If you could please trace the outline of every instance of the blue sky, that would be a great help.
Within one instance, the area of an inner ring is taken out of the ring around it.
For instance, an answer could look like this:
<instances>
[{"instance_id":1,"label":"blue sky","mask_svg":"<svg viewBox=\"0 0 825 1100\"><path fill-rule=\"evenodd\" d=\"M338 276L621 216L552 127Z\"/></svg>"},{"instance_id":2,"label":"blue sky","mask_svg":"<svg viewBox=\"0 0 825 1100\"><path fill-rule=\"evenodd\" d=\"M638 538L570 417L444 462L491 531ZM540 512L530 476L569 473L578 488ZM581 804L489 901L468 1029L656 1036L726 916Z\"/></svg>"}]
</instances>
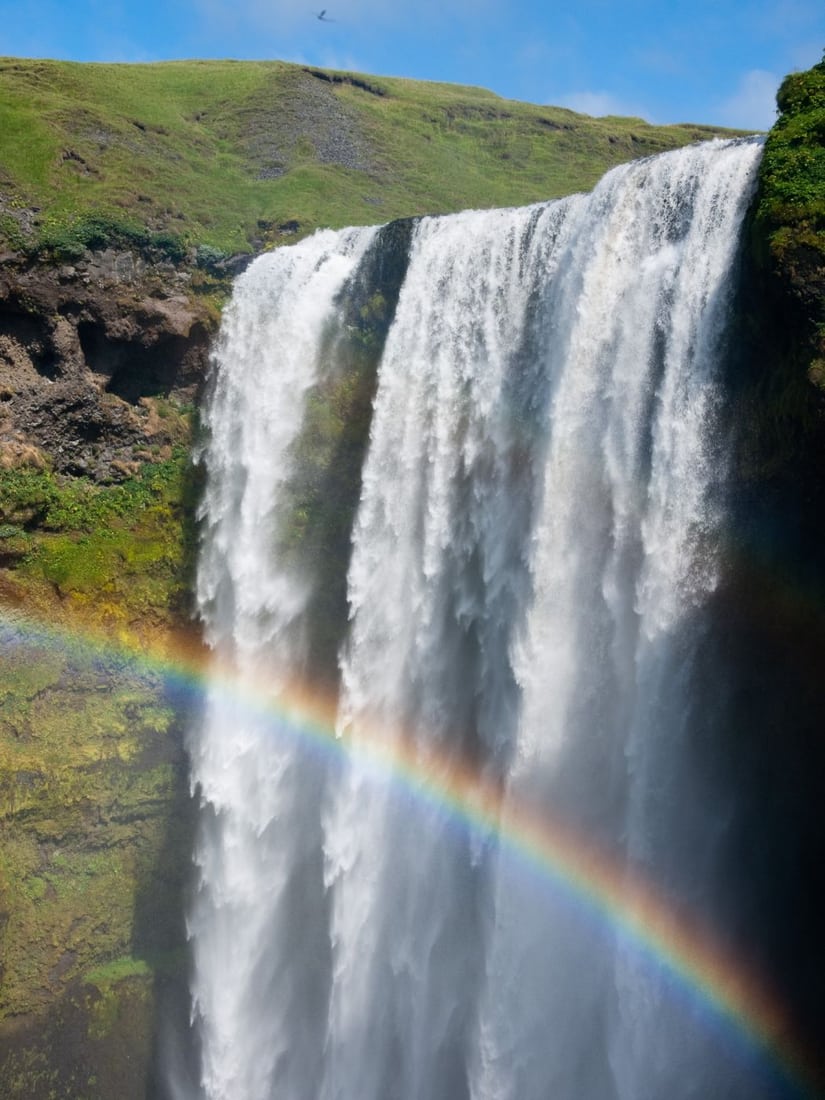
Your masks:
<instances>
[{"instance_id":1,"label":"blue sky","mask_svg":"<svg viewBox=\"0 0 825 1100\"><path fill-rule=\"evenodd\" d=\"M820 0L679 0L654 4L640 0L577 0L574 4L533 0L401 0L392 4L379 0L304 0L0 0L0 55L63 58L77 60L149 61L176 58L273 58L371 73L481 85L509 98L566 106L591 114L635 114L655 122L694 122L764 129L773 122L775 87L784 74L819 61L825 41L825 4ZM324 5L332 22L320 22L314 14Z\"/></svg>"}]
</instances>

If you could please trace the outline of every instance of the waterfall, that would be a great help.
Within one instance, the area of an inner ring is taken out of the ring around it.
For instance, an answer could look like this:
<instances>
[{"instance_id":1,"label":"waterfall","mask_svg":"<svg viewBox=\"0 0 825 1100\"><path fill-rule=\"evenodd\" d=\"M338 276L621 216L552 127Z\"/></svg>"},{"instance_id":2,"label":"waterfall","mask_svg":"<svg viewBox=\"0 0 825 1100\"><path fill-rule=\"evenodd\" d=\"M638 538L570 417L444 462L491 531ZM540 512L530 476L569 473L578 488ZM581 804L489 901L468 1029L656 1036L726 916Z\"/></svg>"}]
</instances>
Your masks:
<instances>
[{"instance_id":1,"label":"waterfall","mask_svg":"<svg viewBox=\"0 0 825 1100\"><path fill-rule=\"evenodd\" d=\"M194 948L193 1010L202 1025L202 1090L210 1100L238 1100L269 1096L275 1076L290 1096L305 1095L318 1071L322 1040L324 902L320 867L320 823L312 808L320 793L321 775L290 738L281 737L268 717L247 704L245 692L227 693L216 676L207 699L202 727L191 740L192 774L205 808L195 854L200 886L188 920ZM305 396L317 378L324 326L334 319L336 295L369 244L372 230L319 234L300 249L283 249L262 258L238 280L215 353L214 387L204 415L210 439L205 457L208 479L203 507L204 541L197 582L197 599L208 642L235 683L276 698L301 662L300 619L309 593L300 570L283 566L276 551L281 536L279 508L288 479L292 446L299 432ZM306 953L302 961L295 957L298 942Z\"/></svg>"},{"instance_id":2,"label":"waterfall","mask_svg":"<svg viewBox=\"0 0 825 1100\"><path fill-rule=\"evenodd\" d=\"M194 955L193 1010L201 1051L199 1096L225 1100L767 1100L776 1082L729 1049L706 1019L701 1002L678 995L669 972L614 927L517 860L499 838L516 832L521 813L548 814L600 849L620 875L643 875L669 903L713 917L731 794L702 787L694 746L715 735L723 710L723 690L700 672L722 560L728 454L720 370L740 229L752 193L761 147L758 141L724 141L684 149L612 170L592 193L522 209L419 219L412 226L397 294L388 306L381 286L381 230L325 232L260 259L239 279L222 327L205 419L208 432L198 604L216 668L201 724L191 737L192 781L202 803L196 895L188 917ZM314 751L280 703L297 677L312 695L309 606L320 575L292 544L306 517L294 500L321 383L346 343L379 359L367 454L361 472L347 577L348 623L340 626L340 688L326 750ZM497 826L478 829L448 794L468 773L497 794ZM361 744L380 745L382 766ZM367 327L385 307L384 329Z\"/></svg>"}]
</instances>

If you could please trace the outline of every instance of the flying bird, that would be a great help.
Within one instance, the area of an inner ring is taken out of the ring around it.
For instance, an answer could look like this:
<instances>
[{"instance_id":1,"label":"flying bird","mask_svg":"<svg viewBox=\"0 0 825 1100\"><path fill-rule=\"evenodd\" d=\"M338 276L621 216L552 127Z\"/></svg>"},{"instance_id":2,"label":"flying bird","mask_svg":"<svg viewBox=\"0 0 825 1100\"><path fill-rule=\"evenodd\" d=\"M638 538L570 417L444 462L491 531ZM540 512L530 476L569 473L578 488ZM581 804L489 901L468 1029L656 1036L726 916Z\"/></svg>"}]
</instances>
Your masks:
<instances>
[{"instance_id":1,"label":"flying bird","mask_svg":"<svg viewBox=\"0 0 825 1100\"><path fill-rule=\"evenodd\" d=\"M316 16L319 21L330 22L334 22L335 20L329 18L326 14L327 9L322 9Z\"/></svg>"}]
</instances>

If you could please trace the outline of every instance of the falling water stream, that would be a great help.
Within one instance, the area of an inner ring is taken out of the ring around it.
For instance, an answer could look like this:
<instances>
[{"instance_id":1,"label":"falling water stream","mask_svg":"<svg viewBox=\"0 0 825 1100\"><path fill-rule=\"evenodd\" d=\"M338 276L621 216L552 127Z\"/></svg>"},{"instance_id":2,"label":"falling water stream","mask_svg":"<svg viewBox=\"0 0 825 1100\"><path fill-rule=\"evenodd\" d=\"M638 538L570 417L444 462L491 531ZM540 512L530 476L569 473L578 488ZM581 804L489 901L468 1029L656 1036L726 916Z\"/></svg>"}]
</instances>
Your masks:
<instances>
[{"instance_id":1,"label":"falling water stream","mask_svg":"<svg viewBox=\"0 0 825 1100\"><path fill-rule=\"evenodd\" d=\"M526 208L419 219L412 228L405 273L381 354L347 580L349 623L340 648L336 732L346 739L367 728L415 766L472 770L500 791L500 834L523 808L548 809L632 874L643 873L671 903L712 914L730 798L700 787L691 748L719 723L723 691L697 672L719 573L728 459L720 370L739 239L762 147L756 140L698 145L612 170L592 193ZM512 858L494 830L473 830L448 799L422 798L367 756L308 752L277 707L249 709L242 690L264 682L273 701L297 678L312 685L305 619L315 575L295 554L280 553L294 521L289 487L302 451L295 444L340 330L360 274L381 248L380 229L326 232L258 259L238 281L222 327L205 418L208 434L198 601L208 643L237 690L217 676L191 744L192 778L203 808L195 857L199 884L187 919L194 952L193 1013L200 1044L199 1096L220 1100L765 1100L775 1085L732 1055L698 1002L677 994L670 977L621 933Z\"/></svg>"}]
</instances>

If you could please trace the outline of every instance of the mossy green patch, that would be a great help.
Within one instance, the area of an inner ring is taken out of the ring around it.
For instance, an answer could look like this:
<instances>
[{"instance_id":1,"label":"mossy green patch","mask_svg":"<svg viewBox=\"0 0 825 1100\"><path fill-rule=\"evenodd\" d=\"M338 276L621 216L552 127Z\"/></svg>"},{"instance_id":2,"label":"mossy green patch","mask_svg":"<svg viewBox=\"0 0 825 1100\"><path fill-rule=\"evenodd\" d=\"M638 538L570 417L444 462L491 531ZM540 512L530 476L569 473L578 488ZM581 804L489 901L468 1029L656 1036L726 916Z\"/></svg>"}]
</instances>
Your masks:
<instances>
[{"instance_id":1,"label":"mossy green patch","mask_svg":"<svg viewBox=\"0 0 825 1100\"><path fill-rule=\"evenodd\" d=\"M809 500L822 495L818 483L825 426L825 319L825 59L808 71L787 76L777 96L781 115L766 141L751 223L746 289L743 331L737 336L747 359L741 370L744 387L740 412L740 476L744 482L756 478L775 486L796 469L794 494L804 482ZM786 485L782 492L790 498L791 492Z\"/></svg>"},{"instance_id":2,"label":"mossy green patch","mask_svg":"<svg viewBox=\"0 0 825 1100\"><path fill-rule=\"evenodd\" d=\"M100 987L75 981L43 1017L0 1021L0 1087L8 1100L138 1100L157 1093L149 1072L157 997L150 975L135 972Z\"/></svg>"},{"instance_id":3,"label":"mossy green patch","mask_svg":"<svg viewBox=\"0 0 825 1100\"><path fill-rule=\"evenodd\" d=\"M159 674L128 659L117 649L84 646L82 633L89 627L132 645L150 637L155 645L182 622L190 589L195 536L196 473L182 441L165 461L146 462L133 476L117 485L101 485L31 467L0 470L0 517L10 539L25 539L25 553L5 560L7 581L28 612L19 622L12 609L4 616L0 654L0 997L0 1017L42 1012L65 996L70 984L114 959L133 958L140 962L129 976L145 990L158 953L178 950L183 935L181 891L191 844L191 813L181 741L189 706ZM99 1042L124 1028L112 993L118 972L76 1011L86 1018L84 1036ZM157 401L151 414L175 426L183 415L175 402ZM9 1081L40 1082L34 1061L28 1068L12 1058ZM48 625L63 624L62 638L30 626L39 613Z\"/></svg>"},{"instance_id":4,"label":"mossy green patch","mask_svg":"<svg viewBox=\"0 0 825 1100\"><path fill-rule=\"evenodd\" d=\"M824 59L809 70L789 75L781 85L777 98L780 115L766 142L761 169L754 223L759 256L766 261L804 304L818 329L814 341L825 351L825 63Z\"/></svg>"},{"instance_id":5,"label":"mossy green patch","mask_svg":"<svg viewBox=\"0 0 825 1100\"><path fill-rule=\"evenodd\" d=\"M60 661L45 660L42 649L25 653L37 675L18 685L13 677L2 677L12 688L0 704L3 735L0 739L0 910L7 916L2 948L3 977L0 986L0 1012L34 1010L71 979L102 958L122 955L133 942L136 895L142 882L152 876L180 779L175 762L177 738L169 739L176 716L172 706L163 704L160 686L152 680L66 656Z\"/></svg>"},{"instance_id":6,"label":"mossy green patch","mask_svg":"<svg viewBox=\"0 0 825 1100\"><path fill-rule=\"evenodd\" d=\"M147 960L124 955L88 972L84 977L85 982L96 986L100 989L105 989L127 977L140 976L148 976L153 972Z\"/></svg>"},{"instance_id":7,"label":"mossy green patch","mask_svg":"<svg viewBox=\"0 0 825 1100\"><path fill-rule=\"evenodd\" d=\"M99 250L111 247L136 250L159 258L177 262L185 258L186 250L179 236L168 232L149 232L136 223L119 216L88 212L64 218L45 217L41 229L39 243L41 252L60 261L77 259L87 250Z\"/></svg>"},{"instance_id":8,"label":"mossy green patch","mask_svg":"<svg viewBox=\"0 0 825 1100\"><path fill-rule=\"evenodd\" d=\"M133 1002L136 997L143 1001L150 1000L152 995L151 982L156 971L146 960L127 956L122 956L89 972L84 978L84 984L95 988L100 996L88 998L88 1037L93 1040L104 1040L114 1032L122 1016L123 1010L123 988L128 982Z\"/></svg>"},{"instance_id":9,"label":"mossy green patch","mask_svg":"<svg viewBox=\"0 0 825 1100\"><path fill-rule=\"evenodd\" d=\"M169 460L145 463L135 476L118 485L99 486L80 478L62 477L47 470L30 468L0 469L0 521L20 527L20 533L29 535L16 556L15 579L25 587L49 586L58 593L65 613L87 613L100 622L128 629L129 623L168 625L184 611L190 590L195 538L194 501L197 477L184 445L178 444Z\"/></svg>"}]
</instances>

